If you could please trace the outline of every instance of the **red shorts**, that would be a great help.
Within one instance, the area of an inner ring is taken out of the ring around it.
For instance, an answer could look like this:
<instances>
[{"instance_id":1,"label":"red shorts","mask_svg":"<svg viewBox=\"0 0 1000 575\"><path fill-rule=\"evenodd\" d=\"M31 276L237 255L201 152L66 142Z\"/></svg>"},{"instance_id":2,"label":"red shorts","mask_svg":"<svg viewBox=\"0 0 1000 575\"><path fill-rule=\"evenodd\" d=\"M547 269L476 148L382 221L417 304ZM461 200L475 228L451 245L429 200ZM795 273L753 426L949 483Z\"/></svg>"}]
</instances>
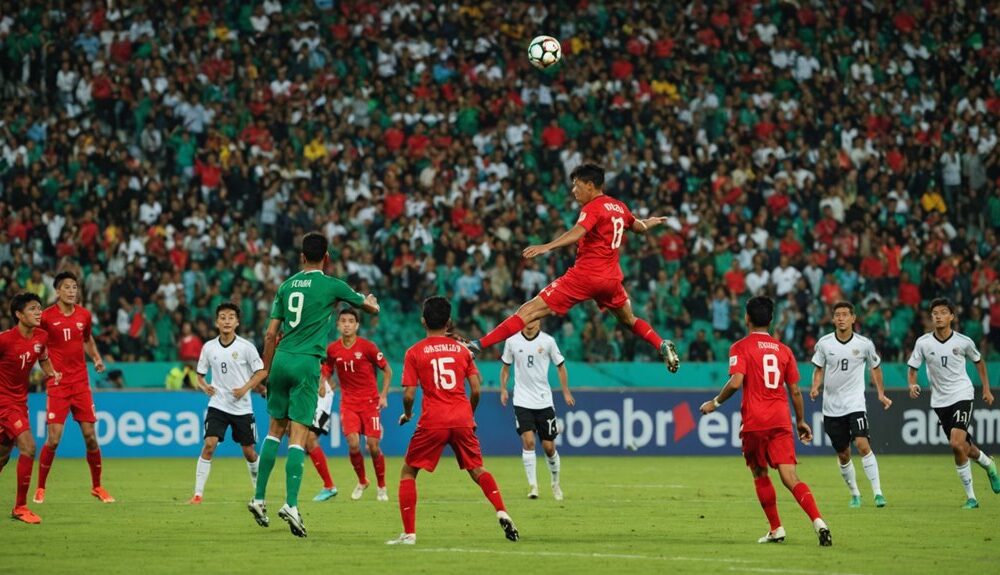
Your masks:
<instances>
[{"instance_id":1,"label":"red shorts","mask_svg":"<svg viewBox=\"0 0 1000 575\"><path fill-rule=\"evenodd\" d=\"M553 312L559 315L565 315L572 307L581 302L592 299L598 304L601 309L618 309L624 307L630 300L620 278L607 278L577 271L571 267L564 275L553 281L538 294L541 298Z\"/></svg>"},{"instance_id":2,"label":"red shorts","mask_svg":"<svg viewBox=\"0 0 1000 575\"><path fill-rule=\"evenodd\" d=\"M47 397L47 424L64 424L69 413L71 412L74 420L80 422L96 423L96 410L91 391L89 387L82 387L77 390L61 390L55 393L50 390Z\"/></svg>"},{"instance_id":3,"label":"red shorts","mask_svg":"<svg viewBox=\"0 0 1000 575\"><path fill-rule=\"evenodd\" d=\"M742 450L747 466L763 468L769 467L774 468L781 464L796 464L794 437L790 429L776 428L767 430L741 432Z\"/></svg>"},{"instance_id":4,"label":"red shorts","mask_svg":"<svg viewBox=\"0 0 1000 575\"><path fill-rule=\"evenodd\" d=\"M31 431L29 413L26 405L17 406L0 407L0 444L10 445L22 433Z\"/></svg>"},{"instance_id":5,"label":"red shorts","mask_svg":"<svg viewBox=\"0 0 1000 575\"><path fill-rule=\"evenodd\" d=\"M418 427L410 441L405 458L405 463L409 466L433 472L436 467L445 446L451 447L457 459L460 469L469 470L483 466L480 444L473 428L430 429Z\"/></svg>"},{"instance_id":6,"label":"red shorts","mask_svg":"<svg viewBox=\"0 0 1000 575\"><path fill-rule=\"evenodd\" d=\"M379 411L376 404L360 410L341 408L341 423L342 431L345 436L355 433L371 438L381 439L383 431L381 424Z\"/></svg>"}]
</instances>

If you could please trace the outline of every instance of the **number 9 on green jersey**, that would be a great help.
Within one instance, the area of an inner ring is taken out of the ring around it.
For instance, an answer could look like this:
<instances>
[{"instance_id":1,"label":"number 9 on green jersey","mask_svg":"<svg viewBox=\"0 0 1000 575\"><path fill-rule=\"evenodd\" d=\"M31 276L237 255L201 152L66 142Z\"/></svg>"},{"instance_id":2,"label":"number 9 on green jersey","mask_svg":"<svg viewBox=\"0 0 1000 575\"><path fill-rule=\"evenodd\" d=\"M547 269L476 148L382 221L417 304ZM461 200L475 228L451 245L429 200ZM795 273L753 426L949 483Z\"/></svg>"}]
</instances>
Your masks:
<instances>
[{"instance_id":1,"label":"number 9 on green jersey","mask_svg":"<svg viewBox=\"0 0 1000 575\"><path fill-rule=\"evenodd\" d=\"M282 336L279 347L282 353L303 354L324 357L331 314L335 312L337 303L342 301L359 308L364 302L364 296L356 292L341 280L327 275L319 270L300 271L281 284L273 302L270 317L282 321Z\"/></svg>"}]
</instances>

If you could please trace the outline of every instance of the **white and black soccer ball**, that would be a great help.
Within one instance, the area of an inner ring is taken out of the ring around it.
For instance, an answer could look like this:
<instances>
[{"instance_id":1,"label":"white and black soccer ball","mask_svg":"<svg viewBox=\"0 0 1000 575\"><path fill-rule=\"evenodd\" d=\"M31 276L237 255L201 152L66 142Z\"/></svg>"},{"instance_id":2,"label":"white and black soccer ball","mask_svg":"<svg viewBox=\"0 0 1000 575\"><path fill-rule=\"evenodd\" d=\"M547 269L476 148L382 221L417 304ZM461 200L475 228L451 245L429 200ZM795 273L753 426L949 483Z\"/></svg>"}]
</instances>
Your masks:
<instances>
[{"instance_id":1,"label":"white and black soccer ball","mask_svg":"<svg viewBox=\"0 0 1000 575\"><path fill-rule=\"evenodd\" d=\"M530 43L528 49L528 58L530 63L537 68L542 69L546 69L557 63L561 60L561 47L559 42L556 38L545 35L541 35L534 38Z\"/></svg>"}]
</instances>

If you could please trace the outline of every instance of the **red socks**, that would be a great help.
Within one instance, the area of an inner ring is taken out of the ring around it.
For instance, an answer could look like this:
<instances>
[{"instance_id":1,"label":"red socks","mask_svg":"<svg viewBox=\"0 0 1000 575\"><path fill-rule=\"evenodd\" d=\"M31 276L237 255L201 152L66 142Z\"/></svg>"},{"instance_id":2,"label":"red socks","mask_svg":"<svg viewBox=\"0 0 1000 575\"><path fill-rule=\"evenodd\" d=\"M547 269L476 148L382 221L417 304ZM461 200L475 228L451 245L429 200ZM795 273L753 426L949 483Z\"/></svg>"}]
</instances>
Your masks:
<instances>
[{"instance_id":1,"label":"red socks","mask_svg":"<svg viewBox=\"0 0 1000 575\"><path fill-rule=\"evenodd\" d=\"M499 325L480 340L480 346L484 349L506 340L520 331L525 327L525 321L515 314L506 319Z\"/></svg>"},{"instance_id":2,"label":"red socks","mask_svg":"<svg viewBox=\"0 0 1000 575\"><path fill-rule=\"evenodd\" d=\"M39 461L39 469L38 488L45 489L48 475L52 465L55 455L55 450L50 448L47 444L44 444L40 452Z\"/></svg>"},{"instance_id":3,"label":"red socks","mask_svg":"<svg viewBox=\"0 0 1000 575\"><path fill-rule=\"evenodd\" d=\"M86 459L90 469L92 480L92 487L96 488L101 486L102 465L102 459L100 449L86 452Z\"/></svg>"},{"instance_id":4,"label":"red socks","mask_svg":"<svg viewBox=\"0 0 1000 575\"><path fill-rule=\"evenodd\" d=\"M364 457L360 451L356 453L349 453L350 460L360 483L365 484L369 483L367 482L364 464Z\"/></svg>"},{"instance_id":5,"label":"red socks","mask_svg":"<svg viewBox=\"0 0 1000 575\"><path fill-rule=\"evenodd\" d=\"M377 486L380 488L385 488L385 459L383 453L379 451L379 455L373 459L373 465L377 480Z\"/></svg>"},{"instance_id":6,"label":"red socks","mask_svg":"<svg viewBox=\"0 0 1000 575\"><path fill-rule=\"evenodd\" d=\"M812 521L822 518L816 503L814 497L809 488L804 482L799 482L791 491L796 500Z\"/></svg>"},{"instance_id":7,"label":"red socks","mask_svg":"<svg viewBox=\"0 0 1000 575\"><path fill-rule=\"evenodd\" d=\"M324 489L334 489L334 484L328 468L327 460L324 453L318 444L309 454L312 461L324 484Z\"/></svg>"},{"instance_id":8,"label":"red socks","mask_svg":"<svg viewBox=\"0 0 1000 575\"><path fill-rule=\"evenodd\" d=\"M779 516L776 503L776 492L772 483L769 477L765 476L754 479L757 496L762 507L769 522L771 531L776 529L782 525Z\"/></svg>"},{"instance_id":9,"label":"red socks","mask_svg":"<svg viewBox=\"0 0 1000 575\"><path fill-rule=\"evenodd\" d=\"M496 511L505 511L505 507L498 487L492 475L488 472L484 472L479 476L478 483L484 494L494 507Z\"/></svg>"},{"instance_id":10,"label":"red socks","mask_svg":"<svg viewBox=\"0 0 1000 575\"><path fill-rule=\"evenodd\" d=\"M399 486L399 492L398 496L401 516L403 525L403 530L405 534L415 534L415 519L417 499L417 495L415 479L410 479L401 479Z\"/></svg>"},{"instance_id":11,"label":"red socks","mask_svg":"<svg viewBox=\"0 0 1000 575\"><path fill-rule=\"evenodd\" d=\"M17 487L17 491L15 507L25 506L27 502L27 494L30 487L31 479L33 468L33 458L23 455L19 455L16 471Z\"/></svg>"},{"instance_id":12,"label":"red socks","mask_svg":"<svg viewBox=\"0 0 1000 575\"><path fill-rule=\"evenodd\" d=\"M633 333L646 341L658 351L663 340L649 324L643 319L636 318L632 328Z\"/></svg>"}]
</instances>

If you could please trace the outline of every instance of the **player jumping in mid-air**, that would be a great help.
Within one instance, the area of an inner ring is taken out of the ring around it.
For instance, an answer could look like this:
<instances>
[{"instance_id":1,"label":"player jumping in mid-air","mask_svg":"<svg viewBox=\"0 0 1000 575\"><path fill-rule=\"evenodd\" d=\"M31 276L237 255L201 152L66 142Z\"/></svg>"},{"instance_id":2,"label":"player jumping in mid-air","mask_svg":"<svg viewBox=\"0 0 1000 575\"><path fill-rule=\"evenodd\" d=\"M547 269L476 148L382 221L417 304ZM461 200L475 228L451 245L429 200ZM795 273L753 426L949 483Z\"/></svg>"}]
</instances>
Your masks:
<instances>
[{"instance_id":1,"label":"player jumping in mid-air","mask_svg":"<svg viewBox=\"0 0 1000 575\"><path fill-rule=\"evenodd\" d=\"M876 508L885 507L886 501L881 489L878 464L871 448L865 397L865 366L871 369L873 382L878 393L878 398L886 410L892 405L892 400L885 396L880 358L871 340L853 332L856 317L853 304L842 300L833 305L833 319L835 331L820 338L816 344L812 360L814 368L810 398L815 400L823 387L823 403L824 429L838 456L841 474L851 493L850 508L861 508L861 499L850 449L852 439L862 459L863 468L872 486Z\"/></svg>"},{"instance_id":2,"label":"player jumping in mid-air","mask_svg":"<svg viewBox=\"0 0 1000 575\"><path fill-rule=\"evenodd\" d=\"M388 501L385 483L385 460L379 444L383 431L379 413L386 405L392 378L392 369L382 353L374 343L357 335L361 315L354 309L342 309L339 314L337 324L341 337L327 347L326 357L322 370L325 377L336 372L336 381L341 390L340 417L342 430L348 444L350 460L359 481L351 495L351 500L359 500L369 485L365 471L363 455L360 448L360 436L364 435L376 476L378 501ZM382 385L379 391L376 376L376 368L382 372Z\"/></svg>"},{"instance_id":3,"label":"player jumping in mid-air","mask_svg":"<svg viewBox=\"0 0 1000 575\"><path fill-rule=\"evenodd\" d=\"M97 373L103 372L105 367L92 334L92 315L87 309L77 304L79 289L77 277L72 272L59 272L52 282L57 294L57 302L43 311L41 328L48 333L48 347L50 359L63 376L58 384L49 379L47 390L47 437L39 455L39 479L33 501L40 504L44 502L48 475L64 431L64 425L68 414L72 413L73 419L78 422L86 448L86 460L89 466L92 482L91 494L105 504L116 501L102 485L102 457L95 429L96 417L95 405L90 387L85 356L90 355Z\"/></svg>"},{"instance_id":4,"label":"player jumping in mid-air","mask_svg":"<svg viewBox=\"0 0 1000 575\"><path fill-rule=\"evenodd\" d=\"M275 296L265 337L264 370L268 376L267 410L271 418L268 434L261 449L259 472L255 496L247 506L259 526L269 526L265 503L266 488L274 466L281 439L287 432L289 436L289 448L286 463L286 501L278 515L287 522L293 535L305 538L306 531L297 506L305 456L305 446L317 405L320 374L320 361L324 354L329 318L341 301L360 308L369 313L378 313L379 309L375 295L362 296L340 280L326 275L324 271L329 262L327 237L317 232L310 232L303 236L300 249L302 270L282 283ZM280 333L281 343L276 345Z\"/></svg>"},{"instance_id":5,"label":"player jumping in mid-air","mask_svg":"<svg viewBox=\"0 0 1000 575\"><path fill-rule=\"evenodd\" d=\"M31 430L27 402L30 372L37 361L54 385L58 385L61 379L61 373L55 371L48 356L47 345L48 335L46 331L38 328L41 324L42 306L39 296L29 292L22 292L13 297L10 304L10 314L17 323L14 327L0 334L0 472L6 466L14 445L19 451L16 472L17 484L15 505L12 512L12 518L31 524L39 524L42 520L27 507L27 494L30 487L36 444Z\"/></svg>"},{"instance_id":6,"label":"player jumping in mid-air","mask_svg":"<svg viewBox=\"0 0 1000 575\"><path fill-rule=\"evenodd\" d=\"M565 360L553 338L541 330L539 320L528 324L517 334L506 340L501 358L502 364L500 375L500 402L505 407L508 400L507 384L511 365L515 367L514 374L515 385L513 401L517 432L522 440L522 460L529 485L528 497L535 500L538 496L536 465L535 438L536 433L541 441L550 472L553 495L556 500L563 500L563 494L560 484L560 458L555 446L558 428L548 376L550 362L555 362L564 400L567 406L572 407L576 404L568 385L568 372L565 365Z\"/></svg>"},{"instance_id":7,"label":"player jumping in mid-air","mask_svg":"<svg viewBox=\"0 0 1000 575\"><path fill-rule=\"evenodd\" d=\"M321 378L318 390L318 400L313 422L310 427L305 449L323 482L323 488L312 500L319 502L328 500L337 495L338 491L330 472L326 456L320 443L320 437L330 434L330 422L334 397L334 393L325 373Z\"/></svg>"},{"instance_id":8,"label":"player jumping in mid-air","mask_svg":"<svg viewBox=\"0 0 1000 575\"><path fill-rule=\"evenodd\" d=\"M224 440L227 428L231 428L232 439L241 445L243 455L246 460L252 483L256 483L259 461L255 448L256 432L252 402L249 393L264 379L263 362L255 346L249 341L236 335L240 319L240 308L231 302L224 302L216 307L216 326L220 335L204 344L197 366L198 385L210 397L205 422L205 436L203 448L196 467L196 480L194 494L189 503L200 504L211 469L212 458L219 442ZM212 384L206 382L205 377L211 370Z\"/></svg>"},{"instance_id":9,"label":"player jumping in mid-air","mask_svg":"<svg viewBox=\"0 0 1000 575\"><path fill-rule=\"evenodd\" d=\"M592 299L603 309L608 309L620 322L657 349L670 372L677 372L679 365L679 357L672 342L661 338L649 324L633 314L629 297L622 283L623 276L619 262L619 251L626 230L641 234L666 221L663 217L636 219L624 203L603 193L604 168L592 163L584 163L571 172L572 191L576 200L582 207L577 223L571 229L547 244L529 247L523 250L523 257L531 259L556 249L577 243L578 249L575 264L562 276L555 280L488 334L467 344L474 354L503 341L520 331L527 324L553 314L564 315L578 303Z\"/></svg>"},{"instance_id":10,"label":"player jumping in mid-air","mask_svg":"<svg viewBox=\"0 0 1000 575\"><path fill-rule=\"evenodd\" d=\"M983 388L983 401L990 407L994 399L989 387L987 368L973 340L953 330L951 326L955 318L954 309L949 300L939 297L931 302L931 314L934 330L918 338L908 362L908 381L910 397L916 399L920 394L917 373L922 364L926 364L931 393L931 406L937 414L941 427L951 446L957 471L966 493L967 498L964 508L973 509L980 507L974 492L970 458L986 470L994 493L1000 494L1000 480L994 460L976 445L969 430L972 420L975 390L966 370L966 359L975 362Z\"/></svg>"},{"instance_id":11,"label":"player jumping in mid-air","mask_svg":"<svg viewBox=\"0 0 1000 575\"><path fill-rule=\"evenodd\" d=\"M418 384L423 391L422 411L415 432L410 440L401 473L398 497L404 533L386 543L409 545L416 543L416 513L417 497L415 479L420 469L433 472L445 447L450 445L461 469L466 470L496 510L496 515L507 539L517 542L519 534L505 507L501 494L494 478L483 466L480 444L475 432L474 412L479 402L481 377L469 351L446 334L451 314L451 305L446 298L437 296L426 299L423 305L422 321L428 336L410 347L405 354L402 382L404 389L402 424L410 421ZM470 397L465 396L465 380L470 385Z\"/></svg>"},{"instance_id":12,"label":"player jumping in mid-air","mask_svg":"<svg viewBox=\"0 0 1000 575\"><path fill-rule=\"evenodd\" d=\"M833 545L830 530L822 518L810 488L797 477L795 450L785 385L791 395L796 417L796 426L799 438L805 443L812 440L812 431L804 419L803 397L798 386L799 374L795 359L790 349L768 334L768 329L773 318L774 304L768 297L758 296L747 301L745 319L750 335L731 345L729 361L730 379L717 396L701 405L701 414L711 413L743 387L741 408L742 426L740 433L743 455L754 477L757 496L770 524L769 532L759 539L759 543L782 542L786 538L777 509L775 489L768 475L768 467L776 468L783 483L812 521L821 546Z\"/></svg>"}]
</instances>

